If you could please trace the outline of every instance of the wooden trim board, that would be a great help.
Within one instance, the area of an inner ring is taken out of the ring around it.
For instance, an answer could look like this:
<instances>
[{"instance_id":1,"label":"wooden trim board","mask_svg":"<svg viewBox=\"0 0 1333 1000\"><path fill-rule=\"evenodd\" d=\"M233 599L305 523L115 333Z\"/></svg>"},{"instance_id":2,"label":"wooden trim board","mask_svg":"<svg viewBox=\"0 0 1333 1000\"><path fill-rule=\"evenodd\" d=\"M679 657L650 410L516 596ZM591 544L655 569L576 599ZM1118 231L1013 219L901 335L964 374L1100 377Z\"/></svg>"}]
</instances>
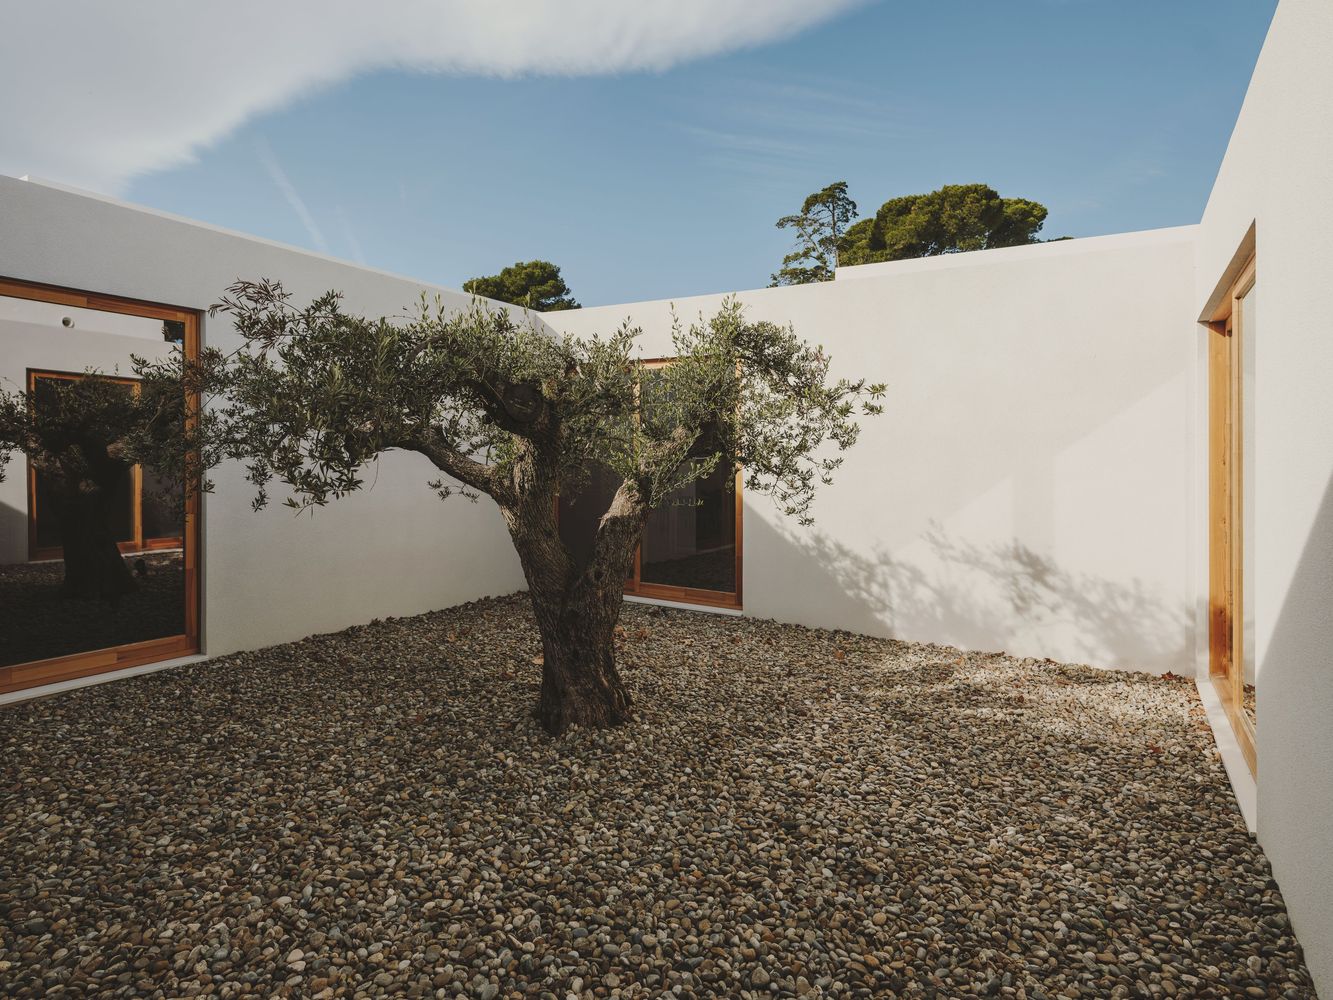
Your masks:
<instances>
[{"instance_id":1,"label":"wooden trim board","mask_svg":"<svg viewBox=\"0 0 1333 1000\"><path fill-rule=\"evenodd\" d=\"M1244 708L1244 560L1245 556L1243 474L1247 451L1243 431L1243 383L1242 340L1253 333L1240 328L1241 302L1255 287L1255 262L1252 257L1244 266L1208 324L1209 608L1209 675L1252 775L1257 775L1257 753L1254 726Z\"/></svg>"}]
</instances>

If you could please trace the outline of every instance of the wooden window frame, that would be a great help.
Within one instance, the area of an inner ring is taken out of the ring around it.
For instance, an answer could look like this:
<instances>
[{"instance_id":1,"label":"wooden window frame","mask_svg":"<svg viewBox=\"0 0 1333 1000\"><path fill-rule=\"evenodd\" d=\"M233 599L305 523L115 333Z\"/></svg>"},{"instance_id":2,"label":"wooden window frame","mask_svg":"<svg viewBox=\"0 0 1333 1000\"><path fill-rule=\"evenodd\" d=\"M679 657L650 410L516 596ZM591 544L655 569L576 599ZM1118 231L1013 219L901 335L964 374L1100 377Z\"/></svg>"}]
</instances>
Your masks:
<instances>
[{"instance_id":1,"label":"wooden window frame","mask_svg":"<svg viewBox=\"0 0 1333 1000\"><path fill-rule=\"evenodd\" d=\"M143 492L143 469L136 464L131 471L133 538L118 543L118 547L123 554L138 554L157 551L183 548L183 535L147 538L143 536L142 514ZM38 523L39 511L37 483L39 473L30 458L27 463L28 487L28 552L30 561L55 560L63 558L62 546L39 546L38 541ZM27 389L32 394L39 379L67 381L77 381L86 377L86 373L39 369L27 369ZM101 375L107 381L131 387L136 394L139 390L140 380L128 377Z\"/></svg>"},{"instance_id":2,"label":"wooden window frame","mask_svg":"<svg viewBox=\"0 0 1333 1000\"><path fill-rule=\"evenodd\" d=\"M25 663L0 666L0 694L8 693L189 655L200 651L200 527L198 490L188 490L182 540L185 595L185 623L180 634ZM200 312L184 308L0 277L0 296L23 299L181 323L184 331L183 349L188 360L198 359L200 344ZM201 402L197 393L187 398L187 420L194 420Z\"/></svg>"},{"instance_id":3,"label":"wooden window frame","mask_svg":"<svg viewBox=\"0 0 1333 1000\"><path fill-rule=\"evenodd\" d=\"M1252 335L1252 331L1235 331L1241 315L1241 302L1256 286L1256 261L1252 255L1240 270L1208 324L1209 609L1209 677L1216 690L1251 774L1257 776L1255 727L1244 709L1244 665L1236 660L1244 655L1244 468L1242 339Z\"/></svg>"}]
</instances>

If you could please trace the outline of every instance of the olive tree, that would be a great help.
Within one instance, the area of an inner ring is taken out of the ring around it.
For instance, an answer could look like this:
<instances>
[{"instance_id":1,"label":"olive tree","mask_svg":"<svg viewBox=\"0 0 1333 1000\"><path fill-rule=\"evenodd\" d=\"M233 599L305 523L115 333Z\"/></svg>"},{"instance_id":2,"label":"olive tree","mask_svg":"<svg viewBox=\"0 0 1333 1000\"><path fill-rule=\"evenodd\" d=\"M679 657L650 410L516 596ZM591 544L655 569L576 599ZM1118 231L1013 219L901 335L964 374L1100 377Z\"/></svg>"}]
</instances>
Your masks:
<instances>
[{"instance_id":1,"label":"olive tree","mask_svg":"<svg viewBox=\"0 0 1333 1000\"><path fill-rule=\"evenodd\" d=\"M713 317L673 329L675 362L648 378L635 359L636 330L626 324L605 336L563 337L477 299L463 311L423 299L417 312L400 319L362 317L346 312L336 291L299 306L277 281L238 281L213 310L231 316L244 346L227 356L209 349L179 383L220 398L200 419L190 450L208 464L227 457L245 462L261 507L275 478L285 487L285 503L299 511L359 490L376 455L396 449L420 454L442 475L430 484L442 497L487 495L504 518L523 568L544 651L538 717L546 731L557 735L571 725L614 726L630 717L631 697L616 670L614 637L625 580L649 514L682 487L707 476L722 463L739 463L750 491L771 495L785 513L808 521L814 489L831 476L858 435L857 414L878 413L882 387L863 380L832 379L825 351L802 342L789 327L747 320L739 303L729 299ZM586 553L576 558L558 531L558 497L579 491L596 462L620 480ZM165 366L144 365L141 374L173 381Z\"/></svg>"}]
</instances>

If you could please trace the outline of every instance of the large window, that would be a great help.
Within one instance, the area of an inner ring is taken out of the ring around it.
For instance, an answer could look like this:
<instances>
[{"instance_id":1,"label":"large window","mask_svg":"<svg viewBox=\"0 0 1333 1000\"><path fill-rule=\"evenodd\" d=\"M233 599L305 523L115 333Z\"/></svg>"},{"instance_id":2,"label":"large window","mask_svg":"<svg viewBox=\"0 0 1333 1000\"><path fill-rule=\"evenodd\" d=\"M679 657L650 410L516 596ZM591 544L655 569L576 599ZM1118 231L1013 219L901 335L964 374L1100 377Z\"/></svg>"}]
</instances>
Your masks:
<instances>
[{"instance_id":1,"label":"large window","mask_svg":"<svg viewBox=\"0 0 1333 1000\"><path fill-rule=\"evenodd\" d=\"M197 500L157 471L129 462L126 449L151 415L133 372L133 357L164 359L177 350L192 358L198 351L198 314L189 310L0 279L0 384L8 394L21 393L27 429L0 485L0 694L184 655L199 649ZM178 419L189 419L198 400L192 399Z\"/></svg>"},{"instance_id":2,"label":"large window","mask_svg":"<svg viewBox=\"0 0 1333 1000\"><path fill-rule=\"evenodd\" d=\"M651 513L625 587L626 594L676 602L733 608L741 607L742 524L741 475L733 463L722 462L707 476L682 488ZM559 515L561 537L576 558L586 558L598 523L620 483L611 471L599 466L591 469L588 483L577 496L561 497ZM687 462L697 462L716 451L713 436L706 429ZM646 362L650 371L669 362Z\"/></svg>"},{"instance_id":3,"label":"large window","mask_svg":"<svg viewBox=\"0 0 1333 1000\"><path fill-rule=\"evenodd\" d=\"M665 504L653 512L646 525L639 560L639 587L685 591L702 591L712 594L736 594L738 576L737 553L737 498L734 467L721 463L710 474L675 492ZM705 434L697 450L702 454L711 454L713 445ZM697 462L700 457L692 457L686 461Z\"/></svg>"}]
</instances>

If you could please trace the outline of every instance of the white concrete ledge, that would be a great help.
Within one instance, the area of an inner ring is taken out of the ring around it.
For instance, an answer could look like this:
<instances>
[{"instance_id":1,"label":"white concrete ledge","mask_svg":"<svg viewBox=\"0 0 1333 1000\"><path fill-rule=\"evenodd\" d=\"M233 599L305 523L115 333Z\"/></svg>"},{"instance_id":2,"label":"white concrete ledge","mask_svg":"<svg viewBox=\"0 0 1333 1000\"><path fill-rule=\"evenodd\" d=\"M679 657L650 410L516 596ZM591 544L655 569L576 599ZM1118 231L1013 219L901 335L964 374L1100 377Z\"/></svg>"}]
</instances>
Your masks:
<instances>
[{"instance_id":1,"label":"white concrete ledge","mask_svg":"<svg viewBox=\"0 0 1333 1000\"><path fill-rule=\"evenodd\" d=\"M1232 788L1247 827L1252 835L1257 833L1257 784L1249 769L1217 692L1208 678L1196 678L1196 685Z\"/></svg>"},{"instance_id":2,"label":"white concrete ledge","mask_svg":"<svg viewBox=\"0 0 1333 1000\"><path fill-rule=\"evenodd\" d=\"M873 263L838 267L835 272L835 281L883 277L988 265L1039 258L1049 259L1105 251L1135 248L1196 240L1199 227L1195 224L1149 230L1085 237L1022 245Z\"/></svg>"},{"instance_id":3,"label":"white concrete ledge","mask_svg":"<svg viewBox=\"0 0 1333 1000\"><path fill-rule=\"evenodd\" d=\"M624 602L652 605L690 611L694 611L729 616L742 616L744 612L740 609L726 608L712 606L671 601L634 595L624 595Z\"/></svg>"},{"instance_id":4,"label":"white concrete ledge","mask_svg":"<svg viewBox=\"0 0 1333 1000\"><path fill-rule=\"evenodd\" d=\"M76 689L123 679L166 669L205 661L210 658L200 653L167 660L135 666L8 693L0 695L0 705L34 700Z\"/></svg>"}]
</instances>

